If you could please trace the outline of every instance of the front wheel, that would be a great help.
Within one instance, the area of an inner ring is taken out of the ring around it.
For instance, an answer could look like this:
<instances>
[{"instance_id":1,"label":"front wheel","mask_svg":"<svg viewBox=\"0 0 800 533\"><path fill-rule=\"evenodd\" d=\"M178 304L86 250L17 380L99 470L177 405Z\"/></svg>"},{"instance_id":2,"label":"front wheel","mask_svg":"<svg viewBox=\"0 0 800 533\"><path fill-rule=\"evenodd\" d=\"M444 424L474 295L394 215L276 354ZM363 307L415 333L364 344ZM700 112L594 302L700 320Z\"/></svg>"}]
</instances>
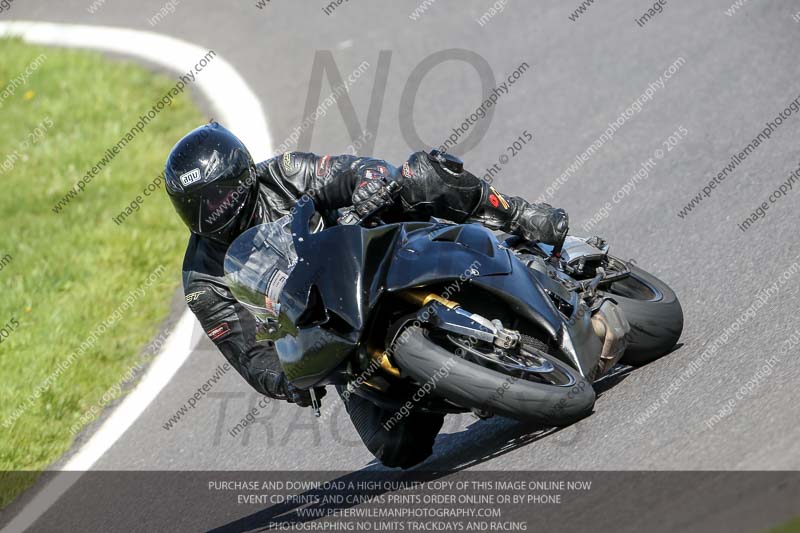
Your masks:
<instances>
[{"instance_id":1,"label":"front wheel","mask_svg":"<svg viewBox=\"0 0 800 533\"><path fill-rule=\"evenodd\" d=\"M442 397L463 407L489 412L519 420L551 426L565 426L580 420L591 413L595 399L595 390L576 370L549 354L532 346L524 346L516 353L498 354L491 346L461 337L431 338L429 331L411 326L395 339L393 356L403 375L411 378L421 385L421 390Z\"/></svg>"},{"instance_id":2,"label":"front wheel","mask_svg":"<svg viewBox=\"0 0 800 533\"><path fill-rule=\"evenodd\" d=\"M640 366L649 363L670 352L680 338L683 326L683 314L681 306L675 293L668 285L651 274L630 264L631 275L604 288L604 292L614 299L622 309L631 329L628 338L628 346L620 362L627 365Z\"/></svg>"}]
</instances>

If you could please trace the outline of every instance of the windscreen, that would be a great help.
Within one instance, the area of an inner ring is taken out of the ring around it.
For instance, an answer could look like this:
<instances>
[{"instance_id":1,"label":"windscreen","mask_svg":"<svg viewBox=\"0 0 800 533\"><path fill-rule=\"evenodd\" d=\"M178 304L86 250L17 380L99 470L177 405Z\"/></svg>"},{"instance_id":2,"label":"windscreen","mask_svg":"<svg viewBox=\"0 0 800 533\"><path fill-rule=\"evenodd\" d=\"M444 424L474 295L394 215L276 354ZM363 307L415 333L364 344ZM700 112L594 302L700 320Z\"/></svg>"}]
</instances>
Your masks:
<instances>
[{"instance_id":1,"label":"windscreen","mask_svg":"<svg viewBox=\"0 0 800 533\"><path fill-rule=\"evenodd\" d=\"M224 263L225 277L229 287L235 298L243 305L262 323L276 319L279 312L279 299L282 290L297 261L297 257L291 231L291 217L285 216L277 221L260 225L246 231L230 245Z\"/></svg>"}]
</instances>

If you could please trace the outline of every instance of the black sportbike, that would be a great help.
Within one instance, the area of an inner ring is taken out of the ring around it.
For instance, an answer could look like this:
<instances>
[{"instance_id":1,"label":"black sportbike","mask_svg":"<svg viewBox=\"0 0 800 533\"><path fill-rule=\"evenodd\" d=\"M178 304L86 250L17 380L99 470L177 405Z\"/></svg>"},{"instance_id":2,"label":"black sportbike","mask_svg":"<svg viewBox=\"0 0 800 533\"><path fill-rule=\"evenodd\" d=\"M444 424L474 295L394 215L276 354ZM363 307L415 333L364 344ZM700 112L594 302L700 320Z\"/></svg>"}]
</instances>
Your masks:
<instances>
[{"instance_id":1,"label":"black sportbike","mask_svg":"<svg viewBox=\"0 0 800 533\"><path fill-rule=\"evenodd\" d=\"M596 398L593 384L618 364L643 365L669 352L679 339L683 324L682 309L673 291L664 283L635 265L612 257L603 239L569 237L555 248L512 236L501 243L493 232L477 224L455 224L438 221L383 223L373 215L366 224L348 212L342 223L319 231L312 230L315 207L307 196L284 219L249 229L231 245L224 265L233 294L259 319L259 342L274 343L285 373L293 384L304 389L330 384L339 385L387 409L450 413L471 411L481 417L499 415L550 426L565 426L590 414Z\"/></svg>"}]
</instances>

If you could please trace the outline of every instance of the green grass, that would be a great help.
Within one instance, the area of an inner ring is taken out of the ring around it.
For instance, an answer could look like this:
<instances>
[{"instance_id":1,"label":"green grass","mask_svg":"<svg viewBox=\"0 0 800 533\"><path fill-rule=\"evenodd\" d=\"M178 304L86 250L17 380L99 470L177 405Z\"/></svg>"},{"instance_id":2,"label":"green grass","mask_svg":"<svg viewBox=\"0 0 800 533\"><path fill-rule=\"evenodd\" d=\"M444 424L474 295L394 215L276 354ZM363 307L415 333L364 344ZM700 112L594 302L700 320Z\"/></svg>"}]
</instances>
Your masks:
<instances>
[{"instance_id":1,"label":"green grass","mask_svg":"<svg viewBox=\"0 0 800 533\"><path fill-rule=\"evenodd\" d=\"M125 375L132 366L143 362L141 352L167 315L170 298L180 282L180 267L187 231L174 214L162 186L141 208L119 227L111 220L162 171L169 148L188 130L208 120L193 105L187 91L166 108L58 215L50 209L102 156L177 82L173 77L157 75L133 63L112 60L97 53L28 46L17 40L0 39L0 91L41 53L47 57L39 68L0 108L0 225L0 291L0 328L14 320L19 324L0 345L0 471L38 471L48 466L70 448L74 438L70 430ZM8 427L2 426L48 376L105 320L144 279L163 264L164 272L144 295ZM0 488L0 509L34 480L21 472ZM53 123L42 138L25 150L19 149L32 130L43 123ZM21 157L11 170L4 171L2 164L15 149ZM6 264L1 260L8 254L13 258Z\"/></svg>"},{"instance_id":2,"label":"green grass","mask_svg":"<svg viewBox=\"0 0 800 533\"><path fill-rule=\"evenodd\" d=\"M782 525L772 529L770 529L768 533L800 533L800 516Z\"/></svg>"}]
</instances>

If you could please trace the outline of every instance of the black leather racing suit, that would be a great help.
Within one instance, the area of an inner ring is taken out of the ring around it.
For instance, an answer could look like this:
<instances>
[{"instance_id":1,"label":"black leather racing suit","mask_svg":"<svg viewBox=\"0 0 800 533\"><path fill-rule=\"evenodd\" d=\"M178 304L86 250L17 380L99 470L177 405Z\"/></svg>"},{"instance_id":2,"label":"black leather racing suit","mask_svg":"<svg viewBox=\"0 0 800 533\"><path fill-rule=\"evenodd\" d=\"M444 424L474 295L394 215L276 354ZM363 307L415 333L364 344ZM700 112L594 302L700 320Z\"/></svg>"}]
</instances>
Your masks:
<instances>
[{"instance_id":1,"label":"black leather racing suit","mask_svg":"<svg viewBox=\"0 0 800 533\"><path fill-rule=\"evenodd\" d=\"M414 153L399 169L375 158L350 156L320 156L308 153L289 152L255 165L260 189L253 225L275 220L287 214L304 193L311 195L326 224L335 223L338 209L351 205L354 190L365 180L377 178L396 179L402 174L404 182L400 200L388 211L407 220L426 220L432 216L457 222L478 221L493 229L499 229L512 233L533 228L538 239L547 242L555 241L557 230L552 221L552 208L547 205L533 205L518 197L505 197L469 172L454 174L423 152ZM183 263L183 282L187 303L209 336L233 367L261 394L284 399L276 390L281 377L281 369L273 346L256 342L256 322L247 310L235 300L225 283L222 269L227 246L193 234L190 239ZM386 431L381 422L392 415L356 395L347 395L345 405L358 432L371 452L386 465L408 467L428 457L443 420L442 415L414 414Z\"/></svg>"}]
</instances>

